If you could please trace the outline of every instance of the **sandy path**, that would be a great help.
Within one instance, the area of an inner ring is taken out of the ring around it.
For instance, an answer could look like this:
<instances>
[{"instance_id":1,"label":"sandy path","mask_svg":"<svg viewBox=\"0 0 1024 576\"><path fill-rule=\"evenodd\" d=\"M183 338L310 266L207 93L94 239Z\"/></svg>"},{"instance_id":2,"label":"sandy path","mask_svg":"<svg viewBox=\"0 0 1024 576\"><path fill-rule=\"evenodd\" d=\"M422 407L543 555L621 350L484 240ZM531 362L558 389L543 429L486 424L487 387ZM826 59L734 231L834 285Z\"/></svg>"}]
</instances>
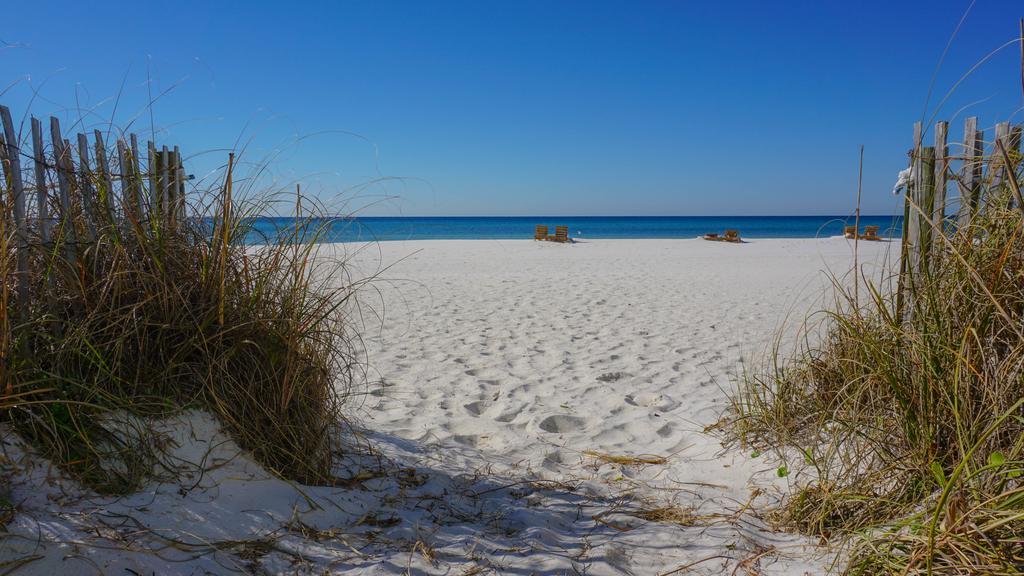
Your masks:
<instances>
[{"instance_id":1,"label":"sandy path","mask_svg":"<svg viewBox=\"0 0 1024 576\"><path fill-rule=\"evenodd\" d=\"M749 499L754 475L762 486L774 482L774 465L733 451L723 455L721 443L701 431L717 420L726 408L726 393L742 370L741 360L760 357L788 315L797 320L821 297L827 282L822 270L846 271L852 262L852 244L841 238L813 240L760 240L738 245L689 240L598 240L569 246L529 241L431 241L386 243L358 259L367 271L374 260L395 264L381 276L394 282L381 288L388 315L383 328L370 339L370 358L385 384L381 398L367 402L367 426L419 443L454 467L529 470L551 478L597 477L613 491L632 478L662 487L689 488L704 483L717 486L679 493L669 499L686 506L733 507ZM650 454L669 457L668 465L640 470L612 465L596 466L586 449L617 455ZM860 244L861 261L881 262L889 244ZM654 564L632 563L638 574L669 566L660 560ZM718 547L734 546L735 534L727 532Z\"/></svg>"}]
</instances>

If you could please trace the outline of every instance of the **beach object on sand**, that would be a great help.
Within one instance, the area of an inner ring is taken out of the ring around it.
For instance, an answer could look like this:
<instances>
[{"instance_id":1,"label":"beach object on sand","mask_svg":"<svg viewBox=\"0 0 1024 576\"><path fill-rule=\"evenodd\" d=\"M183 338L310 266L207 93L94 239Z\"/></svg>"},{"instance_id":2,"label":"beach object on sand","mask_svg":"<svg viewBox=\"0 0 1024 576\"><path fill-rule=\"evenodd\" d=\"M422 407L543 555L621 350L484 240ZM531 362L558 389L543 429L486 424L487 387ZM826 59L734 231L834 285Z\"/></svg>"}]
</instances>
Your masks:
<instances>
[{"instance_id":1,"label":"beach object on sand","mask_svg":"<svg viewBox=\"0 0 1024 576\"><path fill-rule=\"evenodd\" d=\"M880 226L865 226L863 236L860 237L865 240L880 241L881 239L878 235L878 231L880 230Z\"/></svg>"},{"instance_id":2,"label":"beach object on sand","mask_svg":"<svg viewBox=\"0 0 1024 576\"><path fill-rule=\"evenodd\" d=\"M848 239L859 239L875 241L879 241L883 239L877 235L881 226L865 226L863 234L858 234L856 226L846 226L844 229L844 237Z\"/></svg>"},{"instance_id":3,"label":"beach object on sand","mask_svg":"<svg viewBox=\"0 0 1024 576\"><path fill-rule=\"evenodd\" d=\"M548 226L544 225L536 225L534 240L543 240L564 243L570 243L573 241L569 238L568 231L568 226L556 226L554 235L548 234Z\"/></svg>"},{"instance_id":4,"label":"beach object on sand","mask_svg":"<svg viewBox=\"0 0 1024 576\"><path fill-rule=\"evenodd\" d=\"M739 235L739 231L734 229L725 230L724 235L720 236L716 233L709 233L704 235L703 239L707 240L728 242L741 243L742 241Z\"/></svg>"}]
</instances>

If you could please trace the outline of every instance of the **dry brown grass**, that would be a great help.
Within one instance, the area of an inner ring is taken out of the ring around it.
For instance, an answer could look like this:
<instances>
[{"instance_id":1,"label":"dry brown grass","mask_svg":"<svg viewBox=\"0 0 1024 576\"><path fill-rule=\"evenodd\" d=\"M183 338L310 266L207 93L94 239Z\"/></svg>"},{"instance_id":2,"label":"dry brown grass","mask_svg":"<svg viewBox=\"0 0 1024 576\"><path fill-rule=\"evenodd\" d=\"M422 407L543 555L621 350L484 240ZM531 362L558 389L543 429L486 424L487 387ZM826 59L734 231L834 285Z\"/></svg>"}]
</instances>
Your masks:
<instances>
[{"instance_id":1,"label":"dry brown grass","mask_svg":"<svg viewBox=\"0 0 1024 576\"><path fill-rule=\"evenodd\" d=\"M311 485L334 482L332 467L345 421L341 408L363 368L353 343L356 337L346 304L357 285L348 277L344 261L319 251L319 242L331 225L313 200L292 194L264 193L237 185L230 160L217 184L190 194L187 217L172 224L150 206L141 217L127 191L94 174L85 174L98 202L74 204L70 212L61 212L53 238L47 242L33 220L28 232L30 298L15 313L7 306L17 287L11 204L6 188L0 194L0 287L0 417L72 476L101 492L122 493L138 486L152 470L161 447L146 425L146 418L197 405L214 413L237 442L270 472ZM280 211L294 207L295 222L268 239L256 236L253 227L257 216ZM29 179L25 186L34 192L38 185ZM75 195L87 189L79 179Z\"/></svg>"},{"instance_id":2,"label":"dry brown grass","mask_svg":"<svg viewBox=\"0 0 1024 576\"><path fill-rule=\"evenodd\" d=\"M775 450L788 464L778 469L781 476L800 466L810 468L812 480L798 484L775 517L786 526L829 539L854 539L848 574L903 574L1024 573L1024 496L1024 274L1024 223L1005 186L988 190L986 207L969 227L950 234L947 246L931 253L926 270L908 282L909 320L899 313L897 294L869 285L870 301L859 301L836 279L837 306L826 314L820 337L807 338L793 359L773 358L766 370L748 376L735 397L735 431L744 443ZM1011 175L1021 176L1020 156ZM882 279L881 285L898 285L891 279Z\"/></svg>"},{"instance_id":3,"label":"dry brown grass","mask_svg":"<svg viewBox=\"0 0 1024 576\"><path fill-rule=\"evenodd\" d=\"M602 462L629 466L644 465L663 465L668 462L667 458L655 455L639 455L635 456L625 455L615 455L589 450L585 450L583 454Z\"/></svg>"}]
</instances>

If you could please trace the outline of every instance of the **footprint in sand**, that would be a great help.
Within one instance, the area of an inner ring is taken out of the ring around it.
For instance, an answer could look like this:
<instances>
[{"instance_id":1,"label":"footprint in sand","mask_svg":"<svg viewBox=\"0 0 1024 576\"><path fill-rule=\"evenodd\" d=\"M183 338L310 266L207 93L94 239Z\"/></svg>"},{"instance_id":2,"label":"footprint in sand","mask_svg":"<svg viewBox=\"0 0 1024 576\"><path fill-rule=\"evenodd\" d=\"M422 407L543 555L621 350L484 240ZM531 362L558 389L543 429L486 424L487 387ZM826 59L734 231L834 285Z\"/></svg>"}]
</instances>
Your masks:
<instances>
[{"instance_id":1,"label":"footprint in sand","mask_svg":"<svg viewBox=\"0 0 1024 576\"><path fill-rule=\"evenodd\" d=\"M463 445L471 447L477 447L479 443L479 437L476 435L471 435L468 434L464 435L455 435L451 438L456 442Z\"/></svg>"},{"instance_id":2,"label":"footprint in sand","mask_svg":"<svg viewBox=\"0 0 1024 576\"><path fill-rule=\"evenodd\" d=\"M562 451L556 450L545 454L542 465L549 470L558 470L562 465L574 463L572 457L567 457Z\"/></svg>"},{"instance_id":3,"label":"footprint in sand","mask_svg":"<svg viewBox=\"0 0 1024 576\"><path fill-rule=\"evenodd\" d=\"M503 423L509 423L519 416L526 407L526 404L521 403L504 409L501 413L494 417L495 421Z\"/></svg>"},{"instance_id":4,"label":"footprint in sand","mask_svg":"<svg viewBox=\"0 0 1024 576\"><path fill-rule=\"evenodd\" d=\"M624 397L625 402L636 407L641 407L654 408L663 411L668 411L678 406L678 403L666 395L654 393L637 393L635 394L629 394Z\"/></svg>"},{"instance_id":5,"label":"footprint in sand","mask_svg":"<svg viewBox=\"0 0 1024 576\"><path fill-rule=\"evenodd\" d=\"M538 426L542 430L552 433L563 433L576 431L584 427L585 421L583 418L567 415L558 414L549 416L541 421Z\"/></svg>"},{"instance_id":6,"label":"footprint in sand","mask_svg":"<svg viewBox=\"0 0 1024 576\"><path fill-rule=\"evenodd\" d=\"M610 372L604 373L595 378L599 381L609 383L618 381L624 378L629 376L629 374L624 372L618 371Z\"/></svg>"}]
</instances>

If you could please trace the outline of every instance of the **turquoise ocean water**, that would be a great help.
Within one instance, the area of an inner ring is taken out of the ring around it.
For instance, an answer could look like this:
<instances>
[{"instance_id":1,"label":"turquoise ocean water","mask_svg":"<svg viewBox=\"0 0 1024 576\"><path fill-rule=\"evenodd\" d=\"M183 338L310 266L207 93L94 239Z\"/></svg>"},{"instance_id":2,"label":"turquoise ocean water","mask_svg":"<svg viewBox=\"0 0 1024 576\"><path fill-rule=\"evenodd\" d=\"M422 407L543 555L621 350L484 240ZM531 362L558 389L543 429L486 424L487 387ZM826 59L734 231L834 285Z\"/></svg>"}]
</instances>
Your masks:
<instances>
[{"instance_id":1,"label":"turquoise ocean water","mask_svg":"<svg viewBox=\"0 0 1024 576\"><path fill-rule=\"evenodd\" d=\"M744 238L808 238L837 236L842 234L844 226L853 225L853 216L723 216L603 217L555 216L532 217L364 217L332 219L324 241L338 242L447 239L531 239L537 224L548 225L552 234L556 225L569 225L570 236L585 239L620 239L693 238L709 232L721 233L726 229L738 229ZM267 217L255 220L253 233L249 240L256 243L274 237L279 229L293 229L294 221L290 218ZM882 236L900 235L900 218L891 216L862 216L860 226L873 225L880 226Z\"/></svg>"}]
</instances>

